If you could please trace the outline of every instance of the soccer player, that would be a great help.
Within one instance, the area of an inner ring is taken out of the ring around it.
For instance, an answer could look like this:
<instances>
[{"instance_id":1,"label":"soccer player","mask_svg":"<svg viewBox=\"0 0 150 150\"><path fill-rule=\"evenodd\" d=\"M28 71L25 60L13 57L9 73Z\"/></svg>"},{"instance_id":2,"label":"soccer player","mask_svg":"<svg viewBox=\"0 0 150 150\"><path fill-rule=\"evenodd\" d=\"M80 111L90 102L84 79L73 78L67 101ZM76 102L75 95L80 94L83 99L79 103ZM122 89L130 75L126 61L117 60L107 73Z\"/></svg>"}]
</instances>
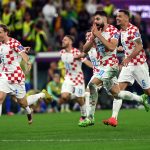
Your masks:
<instances>
[{"instance_id":1,"label":"soccer player","mask_svg":"<svg viewBox=\"0 0 150 150\"><path fill-rule=\"evenodd\" d=\"M33 104L35 102L39 99L42 98L46 98L47 100L51 100L51 96L48 94L46 90L44 90L40 93L35 95L32 95L27 98L26 99L25 82L25 76L20 66L20 63L22 58L27 66L27 71L30 71L31 67L31 63L30 63L28 55L25 53L25 49L24 48L21 44L20 42L13 38L9 37L9 31L6 25L2 24L0 24L0 53L1 63L0 82L0 115L2 111L2 104L5 99L6 95L9 94L13 95L16 97L17 101L20 105L21 106L26 109L28 118L28 123L30 124L32 123L32 119L31 110L29 107L29 105Z\"/></svg>"},{"instance_id":2,"label":"soccer player","mask_svg":"<svg viewBox=\"0 0 150 150\"><path fill-rule=\"evenodd\" d=\"M114 26L107 24L107 16L105 12L103 11L98 11L95 13L93 26L91 30L91 37L87 41L84 46L83 49L85 53L89 52L90 51L92 47L96 47L97 52L96 57L99 62L98 72L96 72L89 83L90 97L89 101L93 104L93 108L92 115L91 113L89 117L82 121L82 122L81 126L85 127L91 124L90 118L93 114L93 118L94 116L95 108L98 97L98 93L97 91L102 88L102 86L106 88L114 96L116 100L121 100L118 98L130 100L135 100L140 102L144 104L146 110L147 108L148 110L147 100L147 96L144 95L140 97L127 91L120 91L120 90L117 79L118 69L118 61L116 55L116 51L118 43L119 36L119 32L118 31Z\"/></svg>"},{"instance_id":3,"label":"soccer player","mask_svg":"<svg viewBox=\"0 0 150 150\"><path fill-rule=\"evenodd\" d=\"M119 10L119 11L116 18L117 24L118 25L121 27L120 34L121 32L121 41L125 54L125 58L122 63L124 65L123 66L118 79L119 83L119 86L121 90L125 90L128 85L133 85L134 81L136 80L146 94L150 96L150 79L149 75L148 66L146 62L146 56L145 52L143 48L141 36L138 28L130 23L129 20L130 19L129 12L125 10ZM118 122L117 119L120 108L122 104L121 102L119 103L116 101L114 101L113 104L113 108L112 117L106 120L103 120L104 124L110 125L113 126L117 126ZM149 110L148 108L147 111Z\"/></svg>"},{"instance_id":4,"label":"soccer player","mask_svg":"<svg viewBox=\"0 0 150 150\"><path fill-rule=\"evenodd\" d=\"M59 104L61 104L68 101L68 100L72 98L72 96L75 96L78 103L79 103L81 112L81 117L79 121L79 125L81 121L85 119L86 115L86 111L85 104L84 100L85 90L84 78L83 73L81 68L82 62L89 66L90 67L92 67L92 65L90 61L86 59L76 59L77 56L80 55L81 52L76 48L75 48L72 46L73 42L74 41L72 36L68 35L67 35L63 38L62 43L62 48L64 48L60 51L61 55L61 58L64 63L66 71L65 79L62 86L61 95L61 99L59 102Z\"/></svg>"}]
</instances>

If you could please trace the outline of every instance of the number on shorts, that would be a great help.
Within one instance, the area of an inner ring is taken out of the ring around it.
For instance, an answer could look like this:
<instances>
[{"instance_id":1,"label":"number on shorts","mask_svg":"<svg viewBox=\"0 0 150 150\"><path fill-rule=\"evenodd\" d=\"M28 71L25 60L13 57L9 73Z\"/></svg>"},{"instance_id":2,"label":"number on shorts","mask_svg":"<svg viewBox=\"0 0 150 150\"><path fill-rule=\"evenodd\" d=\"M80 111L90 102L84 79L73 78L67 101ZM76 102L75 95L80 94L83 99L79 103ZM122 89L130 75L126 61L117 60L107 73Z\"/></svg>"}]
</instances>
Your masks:
<instances>
[{"instance_id":1,"label":"number on shorts","mask_svg":"<svg viewBox=\"0 0 150 150\"><path fill-rule=\"evenodd\" d=\"M82 95L83 91L82 89L78 89L78 93Z\"/></svg>"},{"instance_id":2,"label":"number on shorts","mask_svg":"<svg viewBox=\"0 0 150 150\"><path fill-rule=\"evenodd\" d=\"M70 64L65 62L65 66L67 70L70 70L71 68Z\"/></svg>"},{"instance_id":3,"label":"number on shorts","mask_svg":"<svg viewBox=\"0 0 150 150\"><path fill-rule=\"evenodd\" d=\"M103 75L105 71L104 70L100 70L99 75L102 76Z\"/></svg>"}]
</instances>

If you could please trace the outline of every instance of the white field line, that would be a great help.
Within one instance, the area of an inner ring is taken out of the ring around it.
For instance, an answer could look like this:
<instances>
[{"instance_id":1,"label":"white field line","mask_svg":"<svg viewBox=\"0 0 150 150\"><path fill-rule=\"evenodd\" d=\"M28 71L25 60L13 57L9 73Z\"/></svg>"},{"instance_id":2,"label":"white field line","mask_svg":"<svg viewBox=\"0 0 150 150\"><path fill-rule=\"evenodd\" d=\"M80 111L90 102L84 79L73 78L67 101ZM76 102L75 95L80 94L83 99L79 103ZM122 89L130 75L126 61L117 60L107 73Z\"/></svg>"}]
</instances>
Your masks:
<instances>
[{"instance_id":1,"label":"white field line","mask_svg":"<svg viewBox=\"0 0 150 150\"><path fill-rule=\"evenodd\" d=\"M121 138L123 139L24 139L20 140L14 139L16 140L12 139L1 139L0 142L89 142L104 141L110 142L113 141L150 141L150 139L135 139L133 138L129 139L125 139Z\"/></svg>"}]
</instances>

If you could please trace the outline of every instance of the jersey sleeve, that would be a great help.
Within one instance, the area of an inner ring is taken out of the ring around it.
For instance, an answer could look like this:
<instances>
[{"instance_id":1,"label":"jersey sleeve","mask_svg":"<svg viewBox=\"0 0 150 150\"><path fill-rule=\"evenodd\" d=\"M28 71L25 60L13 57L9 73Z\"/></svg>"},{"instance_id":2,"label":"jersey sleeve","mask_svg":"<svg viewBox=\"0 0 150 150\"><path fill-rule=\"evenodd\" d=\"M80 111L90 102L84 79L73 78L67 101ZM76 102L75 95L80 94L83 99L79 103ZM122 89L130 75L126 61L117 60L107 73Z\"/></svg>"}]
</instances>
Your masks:
<instances>
[{"instance_id":1,"label":"jersey sleeve","mask_svg":"<svg viewBox=\"0 0 150 150\"><path fill-rule=\"evenodd\" d=\"M23 46L22 47L21 43L16 40L14 43L14 49L16 53L26 52L25 51L25 50Z\"/></svg>"},{"instance_id":2,"label":"jersey sleeve","mask_svg":"<svg viewBox=\"0 0 150 150\"><path fill-rule=\"evenodd\" d=\"M141 39L141 36L139 30L137 29L138 30L134 30L131 35L133 41L135 41L137 39Z\"/></svg>"},{"instance_id":3,"label":"jersey sleeve","mask_svg":"<svg viewBox=\"0 0 150 150\"><path fill-rule=\"evenodd\" d=\"M115 39L119 40L119 38L120 34L118 30L114 29L111 34L112 34L111 37L111 39Z\"/></svg>"}]
</instances>

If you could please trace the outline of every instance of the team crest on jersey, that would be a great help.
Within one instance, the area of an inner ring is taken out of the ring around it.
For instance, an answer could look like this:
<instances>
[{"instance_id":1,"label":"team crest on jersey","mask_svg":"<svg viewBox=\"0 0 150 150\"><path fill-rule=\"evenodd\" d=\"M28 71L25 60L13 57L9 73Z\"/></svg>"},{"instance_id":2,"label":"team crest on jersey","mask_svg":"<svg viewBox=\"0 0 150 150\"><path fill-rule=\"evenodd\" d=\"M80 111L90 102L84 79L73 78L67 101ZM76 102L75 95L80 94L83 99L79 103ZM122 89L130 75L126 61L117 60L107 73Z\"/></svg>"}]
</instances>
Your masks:
<instances>
[{"instance_id":1,"label":"team crest on jersey","mask_svg":"<svg viewBox=\"0 0 150 150\"><path fill-rule=\"evenodd\" d=\"M114 38L119 39L119 34L115 33L114 36Z\"/></svg>"},{"instance_id":2,"label":"team crest on jersey","mask_svg":"<svg viewBox=\"0 0 150 150\"><path fill-rule=\"evenodd\" d=\"M134 33L135 37L140 37L140 36L139 32L136 32Z\"/></svg>"},{"instance_id":3,"label":"team crest on jersey","mask_svg":"<svg viewBox=\"0 0 150 150\"><path fill-rule=\"evenodd\" d=\"M21 44L20 46L19 44L18 49L22 51L23 49L24 51L24 48Z\"/></svg>"}]
</instances>

